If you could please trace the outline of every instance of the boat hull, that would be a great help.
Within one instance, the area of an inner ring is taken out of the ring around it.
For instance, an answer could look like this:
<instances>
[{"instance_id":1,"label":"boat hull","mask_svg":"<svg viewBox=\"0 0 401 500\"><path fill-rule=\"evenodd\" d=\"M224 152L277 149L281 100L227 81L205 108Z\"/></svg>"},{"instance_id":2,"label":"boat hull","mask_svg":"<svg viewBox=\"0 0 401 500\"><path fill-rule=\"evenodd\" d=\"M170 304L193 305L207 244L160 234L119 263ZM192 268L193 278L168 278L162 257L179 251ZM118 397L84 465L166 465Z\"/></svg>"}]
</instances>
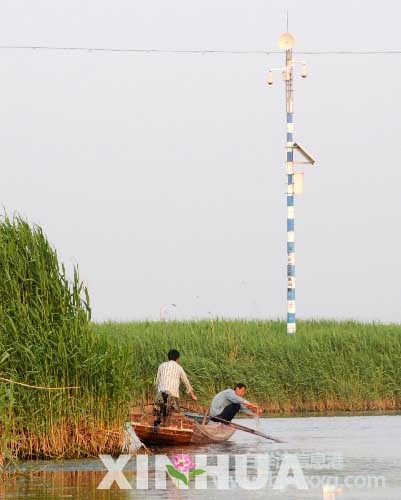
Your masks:
<instances>
[{"instance_id":1,"label":"boat hull","mask_svg":"<svg viewBox=\"0 0 401 500\"><path fill-rule=\"evenodd\" d=\"M154 426L155 417L150 415L138 414L133 414L131 417L131 424L136 434L143 443L154 445L179 445L202 444L217 443L226 441L234 434L235 430L228 426L213 422L209 422L206 424L199 423L192 419L180 414L165 418L160 425Z\"/></svg>"}]
</instances>

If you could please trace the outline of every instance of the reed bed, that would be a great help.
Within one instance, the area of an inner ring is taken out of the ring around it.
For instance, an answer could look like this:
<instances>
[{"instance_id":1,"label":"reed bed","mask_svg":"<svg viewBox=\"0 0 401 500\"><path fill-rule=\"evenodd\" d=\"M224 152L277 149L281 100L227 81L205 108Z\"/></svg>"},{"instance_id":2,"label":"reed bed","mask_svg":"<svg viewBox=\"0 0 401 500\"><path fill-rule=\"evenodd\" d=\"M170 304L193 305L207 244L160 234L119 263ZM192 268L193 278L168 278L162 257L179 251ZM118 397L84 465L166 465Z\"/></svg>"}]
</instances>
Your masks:
<instances>
[{"instance_id":1,"label":"reed bed","mask_svg":"<svg viewBox=\"0 0 401 500\"><path fill-rule=\"evenodd\" d=\"M120 423L127 414L125 387L115 375L120 359L109 353L107 344L93 330L90 320L91 311L88 292L80 282L78 268L74 269L72 281L67 278L64 266L59 263L56 251L52 248L40 227L32 226L22 218L4 216L0 223L0 378L0 457L7 460L17 457L34 458L97 455L100 449L117 450L122 433ZM72 389L40 389L36 387L72 387ZM120 433L119 438L109 432L113 430Z\"/></svg>"},{"instance_id":2,"label":"reed bed","mask_svg":"<svg viewBox=\"0 0 401 500\"><path fill-rule=\"evenodd\" d=\"M395 410L401 408L401 327L397 325L364 324L350 321L345 322L329 321L299 321L297 335L287 337L285 323L278 321L239 321L213 320L192 322L164 322L106 323L93 325L95 332L109 342L111 349L115 349L127 359L126 369L121 375L121 383L131 384L133 398L138 401L150 402L154 389L154 379L158 364L165 359L167 350L177 348L182 354L182 362L200 399L200 404L206 407L215 393L240 381L248 386L249 397L259 402L270 413L281 413L340 410L351 411L374 410Z\"/></svg>"}]
</instances>

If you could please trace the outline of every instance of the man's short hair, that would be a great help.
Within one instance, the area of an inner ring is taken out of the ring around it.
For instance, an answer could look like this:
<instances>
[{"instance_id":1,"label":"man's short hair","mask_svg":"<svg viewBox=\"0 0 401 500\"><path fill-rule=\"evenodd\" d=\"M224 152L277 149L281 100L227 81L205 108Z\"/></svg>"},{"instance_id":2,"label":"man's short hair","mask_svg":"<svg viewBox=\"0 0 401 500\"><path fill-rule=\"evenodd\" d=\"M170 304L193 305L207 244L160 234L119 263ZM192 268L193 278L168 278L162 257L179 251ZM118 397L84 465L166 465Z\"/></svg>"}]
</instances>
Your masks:
<instances>
[{"instance_id":1,"label":"man's short hair","mask_svg":"<svg viewBox=\"0 0 401 500\"><path fill-rule=\"evenodd\" d=\"M171 360L176 361L180 356L180 355L179 351L175 349L171 349L168 353L168 360Z\"/></svg>"},{"instance_id":2,"label":"man's short hair","mask_svg":"<svg viewBox=\"0 0 401 500\"><path fill-rule=\"evenodd\" d=\"M242 383L237 383L234 388L235 391L236 388L240 389L245 388L246 390L246 385Z\"/></svg>"}]
</instances>

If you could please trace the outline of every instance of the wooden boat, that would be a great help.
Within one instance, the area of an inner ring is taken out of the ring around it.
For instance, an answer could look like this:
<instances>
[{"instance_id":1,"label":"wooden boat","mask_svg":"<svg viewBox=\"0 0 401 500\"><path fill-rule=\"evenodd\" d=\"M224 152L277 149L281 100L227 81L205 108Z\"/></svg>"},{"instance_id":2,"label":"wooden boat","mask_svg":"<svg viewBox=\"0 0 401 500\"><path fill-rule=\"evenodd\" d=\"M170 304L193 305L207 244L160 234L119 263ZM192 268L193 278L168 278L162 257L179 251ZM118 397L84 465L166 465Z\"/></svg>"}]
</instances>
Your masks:
<instances>
[{"instance_id":1,"label":"wooden boat","mask_svg":"<svg viewBox=\"0 0 401 500\"><path fill-rule=\"evenodd\" d=\"M154 426L156 417L142 412L141 413L131 412L131 425L139 439L146 444L161 445L178 445L201 444L217 443L226 441L234 434L235 430L230 426L211 421L200 421L199 416L188 413L175 413L163 419L160 425Z\"/></svg>"}]
</instances>

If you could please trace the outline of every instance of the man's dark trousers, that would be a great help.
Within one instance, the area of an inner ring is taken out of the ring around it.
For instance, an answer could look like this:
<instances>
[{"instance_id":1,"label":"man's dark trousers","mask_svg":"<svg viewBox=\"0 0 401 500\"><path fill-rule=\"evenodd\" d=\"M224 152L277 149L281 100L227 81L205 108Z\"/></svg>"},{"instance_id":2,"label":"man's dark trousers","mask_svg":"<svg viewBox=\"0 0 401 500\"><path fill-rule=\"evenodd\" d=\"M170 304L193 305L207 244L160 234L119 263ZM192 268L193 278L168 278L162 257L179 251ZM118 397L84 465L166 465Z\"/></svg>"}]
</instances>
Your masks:
<instances>
[{"instance_id":1,"label":"man's dark trousers","mask_svg":"<svg viewBox=\"0 0 401 500\"><path fill-rule=\"evenodd\" d=\"M238 403L232 403L228 405L223 409L223 410L217 417L230 422L239 411L241 407L242 406ZM220 421L216 419L212 417L213 422L214 421Z\"/></svg>"}]
</instances>

